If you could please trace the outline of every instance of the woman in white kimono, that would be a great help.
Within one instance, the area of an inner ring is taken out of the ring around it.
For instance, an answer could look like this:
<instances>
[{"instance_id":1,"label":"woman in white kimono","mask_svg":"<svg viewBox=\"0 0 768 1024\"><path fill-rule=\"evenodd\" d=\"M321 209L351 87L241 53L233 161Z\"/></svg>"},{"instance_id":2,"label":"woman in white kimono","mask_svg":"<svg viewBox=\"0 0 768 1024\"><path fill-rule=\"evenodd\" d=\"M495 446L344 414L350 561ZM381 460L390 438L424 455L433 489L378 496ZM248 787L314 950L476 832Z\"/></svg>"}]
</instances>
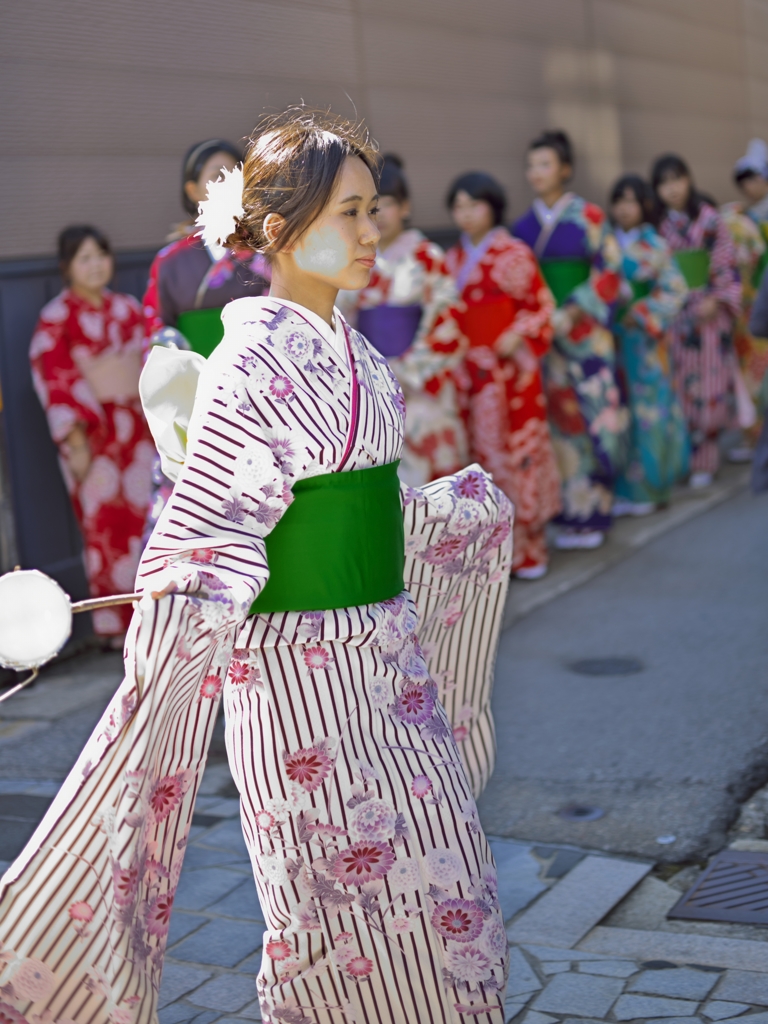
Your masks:
<instances>
[{"instance_id":1,"label":"woman in white kimono","mask_svg":"<svg viewBox=\"0 0 768 1024\"><path fill-rule=\"evenodd\" d=\"M143 556L138 579L145 592L128 634L125 680L44 820L0 885L0 1008L11 1021L154 1024L165 942L195 799L220 696L226 702L229 763L241 795L243 827L268 928L257 986L264 1022L293 1024L502 1023L507 946L491 856L438 687L452 687L441 629L459 629L457 643L492 656L510 560L511 505L476 466L418 492L405 489L402 513L396 471L403 436L402 395L384 360L333 310L337 290L367 283L378 239L371 147L358 128L298 110L263 123L243 166L212 192L208 230L268 254L274 271L271 296L236 300L224 310L225 338L202 369L185 447L183 423L157 423L158 409L175 407L192 354L157 351L146 372L155 436L177 483ZM492 741L485 689L464 730ZM403 517L410 551L405 567L416 602L403 587ZM430 640L430 669L414 632Z\"/></svg>"}]
</instances>

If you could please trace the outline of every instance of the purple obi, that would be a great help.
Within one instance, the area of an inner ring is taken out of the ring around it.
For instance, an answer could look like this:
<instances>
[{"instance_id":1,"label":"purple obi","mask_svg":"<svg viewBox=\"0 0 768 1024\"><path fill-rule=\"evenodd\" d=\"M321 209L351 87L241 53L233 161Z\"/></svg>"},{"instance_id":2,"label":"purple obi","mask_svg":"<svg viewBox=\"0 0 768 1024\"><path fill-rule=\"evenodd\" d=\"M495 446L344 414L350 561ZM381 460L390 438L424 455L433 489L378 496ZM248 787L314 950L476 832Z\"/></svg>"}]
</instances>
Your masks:
<instances>
[{"instance_id":1,"label":"purple obi","mask_svg":"<svg viewBox=\"0 0 768 1024\"><path fill-rule=\"evenodd\" d=\"M380 305L375 308L359 310L357 328L380 353L388 358L402 355L411 345L417 332L422 314L422 307L418 305L397 306L391 305Z\"/></svg>"}]
</instances>

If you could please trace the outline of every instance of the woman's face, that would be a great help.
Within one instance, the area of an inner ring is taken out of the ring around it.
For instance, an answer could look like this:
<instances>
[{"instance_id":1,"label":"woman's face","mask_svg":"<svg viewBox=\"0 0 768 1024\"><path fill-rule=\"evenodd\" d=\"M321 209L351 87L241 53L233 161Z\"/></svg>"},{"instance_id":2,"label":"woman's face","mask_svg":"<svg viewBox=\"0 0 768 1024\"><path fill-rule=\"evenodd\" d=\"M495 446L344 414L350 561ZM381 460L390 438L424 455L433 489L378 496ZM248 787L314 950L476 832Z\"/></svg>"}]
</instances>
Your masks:
<instances>
[{"instance_id":1,"label":"woman's face","mask_svg":"<svg viewBox=\"0 0 768 1024\"><path fill-rule=\"evenodd\" d=\"M656 189L661 200L668 208L680 212L684 211L688 203L691 190L691 182L688 175L674 176L669 175L663 179Z\"/></svg>"},{"instance_id":2,"label":"woman's face","mask_svg":"<svg viewBox=\"0 0 768 1024\"><path fill-rule=\"evenodd\" d=\"M457 227L468 236L474 244L481 240L494 226L495 220L493 208L486 200L476 199L463 190L459 190L456 195L451 208L452 217Z\"/></svg>"},{"instance_id":3,"label":"woman's face","mask_svg":"<svg viewBox=\"0 0 768 1024\"><path fill-rule=\"evenodd\" d=\"M404 223L410 214L410 205L408 201L401 201L391 196L381 196L378 201L377 223L381 236L382 245L385 246L400 235L404 229Z\"/></svg>"},{"instance_id":4,"label":"woman's face","mask_svg":"<svg viewBox=\"0 0 768 1024\"><path fill-rule=\"evenodd\" d=\"M629 231L643 223L643 209L633 190L628 188L623 193L612 205L611 214L613 220L623 231Z\"/></svg>"},{"instance_id":5,"label":"woman's face","mask_svg":"<svg viewBox=\"0 0 768 1024\"><path fill-rule=\"evenodd\" d=\"M223 170L232 171L236 164L236 159L229 153L220 151L211 155L203 166L197 179L185 183L184 188L187 195L196 205L202 202L207 198L207 187L210 182L218 179Z\"/></svg>"},{"instance_id":6,"label":"woman's face","mask_svg":"<svg viewBox=\"0 0 768 1024\"><path fill-rule=\"evenodd\" d=\"M69 266L67 273L70 285L76 290L93 293L101 292L108 284L112 277L114 269L112 257L103 251L93 237L87 237L81 244Z\"/></svg>"},{"instance_id":7,"label":"woman's face","mask_svg":"<svg viewBox=\"0 0 768 1024\"><path fill-rule=\"evenodd\" d=\"M380 233L377 223L378 197L373 176L364 161L358 157L352 156L346 158L331 198L324 209L299 240L289 249L298 270L337 289L357 290L367 285L374 265Z\"/></svg>"},{"instance_id":8,"label":"woman's face","mask_svg":"<svg viewBox=\"0 0 768 1024\"><path fill-rule=\"evenodd\" d=\"M527 155L526 178L531 188L537 196L544 197L562 189L571 176L572 170L569 165L562 163L556 151L548 147L541 147L529 151Z\"/></svg>"},{"instance_id":9,"label":"woman's face","mask_svg":"<svg viewBox=\"0 0 768 1024\"><path fill-rule=\"evenodd\" d=\"M768 193L768 181L759 174L753 174L738 182L739 188L746 198L749 203L756 203L763 199Z\"/></svg>"}]
</instances>

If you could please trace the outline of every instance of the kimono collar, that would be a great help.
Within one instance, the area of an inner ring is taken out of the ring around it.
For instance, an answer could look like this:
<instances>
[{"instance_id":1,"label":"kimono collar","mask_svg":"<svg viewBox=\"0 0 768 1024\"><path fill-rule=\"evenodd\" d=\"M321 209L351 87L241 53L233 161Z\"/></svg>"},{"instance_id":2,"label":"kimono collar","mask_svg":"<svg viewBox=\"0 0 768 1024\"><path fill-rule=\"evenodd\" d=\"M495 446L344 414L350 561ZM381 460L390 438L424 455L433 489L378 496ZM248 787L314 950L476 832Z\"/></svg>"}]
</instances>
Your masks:
<instances>
[{"instance_id":1,"label":"kimono collar","mask_svg":"<svg viewBox=\"0 0 768 1024\"><path fill-rule=\"evenodd\" d=\"M548 243L562 215L575 197L574 192L565 192L552 207L548 207L542 200L537 198L533 201L532 208L541 226L541 230L534 246L534 252L538 260L542 258Z\"/></svg>"},{"instance_id":2,"label":"kimono collar","mask_svg":"<svg viewBox=\"0 0 768 1024\"><path fill-rule=\"evenodd\" d=\"M344 365L348 365L346 340L343 319L338 309L334 306L335 331L319 316L302 305L283 298L274 298L270 300L288 307L296 312L314 328L321 337L343 361Z\"/></svg>"},{"instance_id":3,"label":"kimono collar","mask_svg":"<svg viewBox=\"0 0 768 1024\"><path fill-rule=\"evenodd\" d=\"M491 229L481 240L477 245L473 245L468 235L462 234L460 244L466 256L465 261L456 276L456 284L459 292L463 291L469 278L477 265L498 236L500 231L505 232L502 227L498 226Z\"/></svg>"},{"instance_id":4,"label":"kimono collar","mask_svg":"<svg viewBox=\"0 0 768 1024\"><path fill-rule=\"evenodd\" d=\"M642 227L638 226L627 231L625 231L619 227L615 227L613 232L622 251L626 251L633 244L640 240L642 232Z\"/></svg>"}]
</instances>

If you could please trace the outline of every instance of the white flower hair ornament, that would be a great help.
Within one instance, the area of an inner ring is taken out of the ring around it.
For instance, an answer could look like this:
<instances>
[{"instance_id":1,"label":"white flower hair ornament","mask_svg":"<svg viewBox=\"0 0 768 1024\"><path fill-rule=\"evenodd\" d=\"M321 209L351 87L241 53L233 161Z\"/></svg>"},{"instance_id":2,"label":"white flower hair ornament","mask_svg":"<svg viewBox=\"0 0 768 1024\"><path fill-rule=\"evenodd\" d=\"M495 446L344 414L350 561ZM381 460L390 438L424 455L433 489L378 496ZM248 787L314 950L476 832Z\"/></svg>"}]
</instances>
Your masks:
<instances>
[{"instance_id":1,"label":"white flower hair ornament","mask_svg":"<svg viewBox=\"0 0 768 1024\"><path fill-rule=\"evenodd\" d=\"M199 204L199 214L196 221L204 243L210 249L216 249L223 246L228 236L236 229L236 219L243 218L244 210L242 199L244 180L242 164L238 164L231 172L224 168L220 178L207 184L207 198Z\"/></svg>"}]
</instances>

